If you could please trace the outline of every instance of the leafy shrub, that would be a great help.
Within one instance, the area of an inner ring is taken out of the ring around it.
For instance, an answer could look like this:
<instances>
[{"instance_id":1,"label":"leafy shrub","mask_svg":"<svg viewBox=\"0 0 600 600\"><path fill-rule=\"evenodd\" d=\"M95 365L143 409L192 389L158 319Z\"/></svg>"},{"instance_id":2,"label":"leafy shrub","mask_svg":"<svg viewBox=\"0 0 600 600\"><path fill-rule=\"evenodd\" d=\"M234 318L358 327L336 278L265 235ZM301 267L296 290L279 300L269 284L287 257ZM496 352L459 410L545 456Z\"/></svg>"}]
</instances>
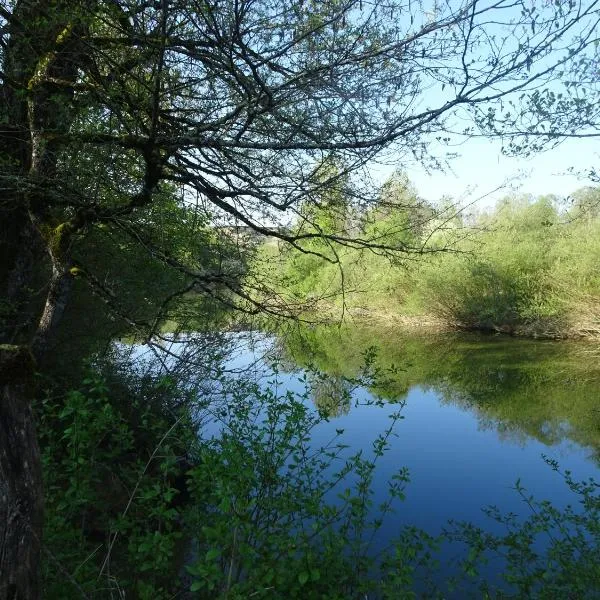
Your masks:
<instances>
[{"instance_id":1,"label":"leafy shrub","mask_svg":"<svg viewBox=\"0 0 600 600\"><path fill-rule=\"evenodd\" d=\"M575 481L569 471L562 473L564 481L578 502L579 509L569 505L561 509L546 501L535 500L517 480L515 488L529 511L528 517L520 521L514 513L504 514L496 507L489 507L485 512L493 520L502 525L506 532L502 535L494 535L468 523L455 523L445 535L449 540L466 544L469 550L467 556L462 562L463 572L469 575L484 597L553 599L558 598L589 599L600 598L600 484L592 479L581 482ZM501 577L505 585L500 588L492 586L480 573L480 567L494 557L500 559ZM556 471L560 472L558 462L545 457L545 461Z\"/></svg>"},{"instance_id":2,"label":"leafy shrub","mask_svg":"<svg viewBox=\"0 0 600 600\"><path fill-rule=\"evenodd\" d=\"M57 395L48 395L39 406L39 432L42 455L46 505L44 581L44 597L61 599L89 594L95 597L110 597L124 589L139 598L169 597L178 548L183 538L176 501L181 490L177 483L183 476L190 429L185 414L179 416L169 415L165 401L172 396L169 381L149 378L140 383L142 393L138 396L119 396L117 385L109 390L103 377L92 372L82 383L80 389ZM160 400L165 400L162 410L158 408Z\"/></svg>"},{"instance_id":3,"label":"leafy shrub","mask_svg":"<svg viewBox=\"0 0 600 600\"><path fill-rule=\"evenodd\" d=\"M372 501L372 481L377 458L384 453L399 413L393 418L389 429L374 439L372 456L349 455L340 438L342 430L324 447L315 447L311 442L312 432L325 418L308 409L307 397L287 393L281 398L274 392L275 384L264 390L254 385L229 387L228 399L218 413L223 425L222 434L201 443L200 462L189 474L194 509L192 518L198 531L196 560L187 569L194 579L191 588L204 598L308 598L339 599L364 597L378 588L376 573L378 564L370 551L370 543L396 499L400 499L408 475L401 469L390 481L388 501L377 510ZM397 583L401 577L408 587L411 580L410 571L406 566L395 574ZM399 570L402 563L398 558L395 563Z\"/></svg>"},{"instance_id":4,"label":"leafy shrub","mask_svg":"<svg viewBox=\"0 0 600 600\"><path fill-rule=\"evenodd\" d=\"M423 255L404 253L394 255L387 250L356 252L342 247L326 250L337 262L333 265L314 256L301 254L291 248L281 255L281 288L292 291L296 299L325 298L330 305L335 300L346 308L357 309L355 315L370 314L391 317L432 317L454 326L538 336L559 337L600 333L600 277L597 266L600 259L600 220L595 193L589 192L584 211L578 204L571 213L559 207L554 197L510 197L501 201L492 213L479 216L468 229L456 215L450 220L440 218L444 212L419 201L414 191L405 191L406 197L396 190L391 201L386 201L365 214L363 236L374 241L401 249L423 249ZM391 180L383 192L395 189Z\"/></svg>"}]
</instances>

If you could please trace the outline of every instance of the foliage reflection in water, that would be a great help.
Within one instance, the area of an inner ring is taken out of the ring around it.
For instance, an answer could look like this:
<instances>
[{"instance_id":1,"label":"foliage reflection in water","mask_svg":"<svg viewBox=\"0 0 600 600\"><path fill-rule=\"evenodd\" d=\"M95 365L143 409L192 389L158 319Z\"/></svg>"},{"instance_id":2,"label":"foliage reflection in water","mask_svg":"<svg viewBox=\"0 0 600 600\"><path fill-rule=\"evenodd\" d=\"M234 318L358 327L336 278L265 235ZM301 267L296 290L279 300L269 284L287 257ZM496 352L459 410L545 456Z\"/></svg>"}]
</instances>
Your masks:
<instances>
[{"instance_id":1,"label":"foliage reflection in water","mask_svg":"<svg viewBox=\"0 0 600 600\"><path fill-rule=\"evenodd\" d=\"M278 357L280 386L300 392L302 376L306 376L315 408L330 419L313 432L313 445L323 444L334 431L344 430L344 440L355 451L369 452L372 438L389 424L389 416L402 402L402 422L397 427L389 451L380 459L374 481L374 505L384 501L387 479L401 466L407 467L411 477L401 509L378 536L382 547L408 525L417 526L434 535L448 528L448 521L467 521L499 536L508 530L505 521L493 519L486 507L498 507L502 514L515 513L519 522L533 515L528 493L561 509L580 503L574 488L566 484L560 471L571 472L576 479L600 478L600 413L597 400L600 389L597 348L589 343L539 341L467 334L435 334L409 335L391 329L386 331L364 328L316 327L279 334L267 356ZM365 385L365 356L376 373L377 383ZM456 552L456 546L443 545L443 562L451 563ZM255 361L267 342L263 341L245 359ZM493 563L482 571L489 581L500 566ZM549 536L545 533L532 547L542 550ZM438 575L445 579L450 571L442 568Z\"/></svg>"}]
</instances>

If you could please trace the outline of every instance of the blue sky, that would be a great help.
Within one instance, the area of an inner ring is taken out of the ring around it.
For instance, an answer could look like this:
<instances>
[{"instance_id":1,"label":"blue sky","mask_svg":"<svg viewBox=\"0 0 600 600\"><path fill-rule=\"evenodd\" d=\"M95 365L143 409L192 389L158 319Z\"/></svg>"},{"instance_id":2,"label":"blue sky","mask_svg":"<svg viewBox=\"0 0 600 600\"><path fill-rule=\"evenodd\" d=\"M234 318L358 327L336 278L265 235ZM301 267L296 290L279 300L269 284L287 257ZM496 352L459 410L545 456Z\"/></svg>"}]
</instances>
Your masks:
<instances>
[{"instance_id":1,"label":"blue sky","mask_svg":"<svg viewBox=\"0 0 600 600\"><path fill-rule=\"evenodd\" d=\"M444 173L436 171L428 172L419 165L408 165L403 169L416 187L420 195L430 200L436 200L447 194L466 203L476 200L479 196L485 196L477 204L483 207L492 205L516 187L520 192L538 195L552 193L563 197L583 186L592 184L589 180L569 173L569 168L585 172L588 168L600 165L600 138L576 139L567 140L555 148L530 157L508 157L501 154L501 142L480 138L466 141L461 147L448 149L461 155L449 161L450 168ZM504 182L507 187L494 192Z\"/></svg>"},{"instance_id":2,"label":"blue sky","mask_svg":"<svg viewBox=\"0 0 600 600\"><path fill-rule=\"evenodd\" d=\"M502 155L502 141L478 137L465 140L463 144L444 147L437 142L427 143L427 151L442 159L445 153L458 153L457 157L450 160L445 171L428 171L416 162L400 162L396 167L406 173L422 197L434 201L445 195L452 197L461 204L468 204L482 198L476 204L481 207L490 206L513 190L534 195L553 194L564 197L583 186L593 184L583 176L591 167L600 168L600 137L583 139L567 139L553 149L528 157L510 157ZM520 43L524 34L521 26L512 32L502 27L499 22L509 23L511 18L519 20L519 6L502 0L498 5L498 11L490 13L497 25L488 23L483 28L491 40L495 35L509 44L503 52L508 53L513 44ZM590 15L572 28L561 42L561 47L538 63L536 69L541 72L569 50L571 45L579 40L578 36L596 28L598 24L598 6ZM423 106L436 105L444 95L444 88L435 83L423 89L421 100ZM531 87L572 95L553 74L548 79L544 76ZM449 130L459 133L468 122L468 113L451 114L448 123ZM598 100L597 78L580 89L591 104ZM530 0L532 6L544 15L551 3ZM391 174L393 167L378 167L376 178ZM513 108L517 111L521 101L520 92L503 100L514 100ZM597 55L597 46L591 45L583 54L588 56ZM437 0L426 0L430 9L438 5ZM447 85L445 93L451 96L456 90ZM583 2L584 7L591 10L595 2ZM537 35L543 38L550 33L537 31ZM515 83L509 81L500 84L500 88ZM456 133L448 134L454 140L458 139ZM574 173L569 173L570 168L580 173L579 177ZM476 51L473 56L476 63L479 56ZM533 46L535 36L529 41ZM531 34L527 25L526 34ZM482 7L491 4L483 2ZM453 6L451 2L443 6ZM599 39L595 33L592 38Z\"/></svg>"}]
</instances>

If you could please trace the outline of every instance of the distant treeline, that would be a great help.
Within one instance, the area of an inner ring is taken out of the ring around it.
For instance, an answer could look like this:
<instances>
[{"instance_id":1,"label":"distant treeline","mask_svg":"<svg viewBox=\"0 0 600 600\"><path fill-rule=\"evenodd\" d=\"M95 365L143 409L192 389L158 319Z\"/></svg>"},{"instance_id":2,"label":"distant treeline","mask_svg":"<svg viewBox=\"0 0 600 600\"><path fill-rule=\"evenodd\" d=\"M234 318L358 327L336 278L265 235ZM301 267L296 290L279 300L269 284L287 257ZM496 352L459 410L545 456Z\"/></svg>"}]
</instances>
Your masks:
<instances>
[{"instance_id":1,"label":"distant treeline","mask_svg":"<svg viewBox=\"0 0 600 600\"><path fill-rule=\"evenodd\" d=\"M343 200L343 189L336 198L326 198L305 209L298 229L323 234L302 243L301 250L265 248L261 269L269 267L278 278L280 289L292 300L315 300L322 314L338 319L343 309L356 316L403 320L413 324L434 323L439 326L498 331L514 334L547 337L597 336L600 332L600 188L582 187L565 200L554 196L513 195L503 199L492 209L475 215L460 211L447 199L436 206L421 199L405 177L395 174L382 188L378 205L362 212ZM372 246L366 249L331 243L326 236L341 233Z\"/></svg>"}]
</instances>

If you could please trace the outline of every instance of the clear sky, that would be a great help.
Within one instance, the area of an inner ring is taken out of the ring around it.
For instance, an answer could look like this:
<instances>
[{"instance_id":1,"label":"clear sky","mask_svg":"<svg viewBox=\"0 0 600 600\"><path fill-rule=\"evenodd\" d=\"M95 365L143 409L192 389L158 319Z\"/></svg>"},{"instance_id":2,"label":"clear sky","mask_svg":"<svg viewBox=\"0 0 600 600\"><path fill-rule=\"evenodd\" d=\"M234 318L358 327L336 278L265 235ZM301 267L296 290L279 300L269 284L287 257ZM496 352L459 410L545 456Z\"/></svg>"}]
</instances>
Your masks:
<instances>
[{"instance_id":1,"label":"clear sky","mask_svg":"<svg viewBox=\"0 0 600 600\"><path fill-rule=\"evenodd\" d=\"M583 139L567 139L553 149L528 157L508 157L501 153L501 141L480 137L465 140L462 144L443 147L437 142L427 143L428 151L441 158L447 153L458 153L457 157L450 160L445 172L428 171L416 162L399 162L397 168L406 173L422 197L434 201L447 194L464 205L482 198L477 204L482 207L490 206L513 190L534 195L553 194L564 197L581 187L594 184L583 175L592 167L600 168L600 137ZM536 68L541 72L564 52L578 35L597 28L597 8L590 20L584 19L564 38L562 51L556 52L540 61ZM440 98L451 99L455 89L447 85L444 98L444 87L434 83L424 88L419 106L439 105ZM493 41L494 35L510 44L520 43L521 29L517 29L514 36L503 37L507 31L500 26L486 23L485 30ZM519 3L499 2L497 20L508 23L512 17L519 20ZM459 133L469 122L467 110L449 116L448 129ZM597 76L573 96L582 95L593 105L598 98ZM542 78L535 85L546 91L550 90L572 97L561 82ZM542 10L554 10L554 3L531 0L531 6ZM394 167L377 168L376 178L380 179L390 175ZM597 46L590 46L584 55L597 57ZM425 0L429 10L435 12L438 1ZM521 101L519 93L512 97L517 109ZM592 3L586 2L586 6L591 9Z\"/></svg>"},{"instance_id":2,"label":"clear sky","mask_svg":"<svg viewBox=\"0 0 600 600\"><path fill-rule=\"evenodd\" d=\"M480 138L466 141L462 146L448 148L448 152L457 152L461 155L449 161L450 167L445 173L434 171L428 173L418 165L408 165L403 169L416 187L420 195L430 200L436 200L446 194L467 203L484 196L477 204L482 207L493 205L497 200L511 191L511 187L521 192L539 195L551 193L561 196L566 196L580 187L591 184L590 180L569 173L569 168L584 172L591 167L600 167L600 138L566 140L556 148L530 157L509 157L502 155L500 142ZM504 184L505 189L493 191Z\"/></svg>"}]
</instances>

